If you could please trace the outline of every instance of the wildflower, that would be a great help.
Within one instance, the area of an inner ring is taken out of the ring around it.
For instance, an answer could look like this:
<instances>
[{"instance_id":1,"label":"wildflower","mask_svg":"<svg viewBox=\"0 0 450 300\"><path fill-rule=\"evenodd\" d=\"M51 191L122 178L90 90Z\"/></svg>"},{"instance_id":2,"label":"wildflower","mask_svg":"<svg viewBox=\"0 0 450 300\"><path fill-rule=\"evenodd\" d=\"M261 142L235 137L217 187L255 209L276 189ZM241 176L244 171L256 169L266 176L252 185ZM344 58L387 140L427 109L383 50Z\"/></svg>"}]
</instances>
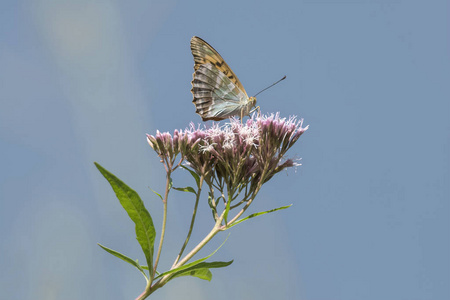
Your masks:
<instances>
[{"instance_id":1,"label":"wildflower","mask_svg":"<svg viewBox=\"0 0 450 300\"><path fill-rule=\"evenodd\" d=\"M150 145L167 165L172 166L176 156L181 155L180 162L185 161L198 175L203 176L210 187L210 193L213 193L215 187L223 201L234 201L240 193L244 192L243 199L238 203L244 203L255 197L262 185L283 169L300 165L292 159L285 157L286 153L297 141L302 134L307 130L308 126L302 128L303 120L299 120L295 117L281 118L278 113L259 117L253 116L243 124L237 118L232 118L228 124L221 126L217 123L213 123L212 127L208 128L199 126L195 127L192 122L187 130L174 131L173 137L168 133L157 132L156 136L146 135Z\"/></svg>"}]
</instances>

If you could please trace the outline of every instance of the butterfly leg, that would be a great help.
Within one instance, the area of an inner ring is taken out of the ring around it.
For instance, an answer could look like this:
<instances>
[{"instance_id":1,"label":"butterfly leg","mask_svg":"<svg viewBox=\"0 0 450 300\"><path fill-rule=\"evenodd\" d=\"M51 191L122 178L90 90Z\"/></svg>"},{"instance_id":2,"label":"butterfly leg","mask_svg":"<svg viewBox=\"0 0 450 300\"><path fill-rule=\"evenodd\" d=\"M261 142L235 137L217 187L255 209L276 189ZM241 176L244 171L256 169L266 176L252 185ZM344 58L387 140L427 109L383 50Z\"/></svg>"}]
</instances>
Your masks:
<instances>
[{"instance_id":1,"label":"butterfly leg","mask_svg":"<svg viewBox=\"0 0 450 300\"><path fill-rule=\"evenodd\" d=\"M258 117L261 117L260 106L257 106L251 110L250 113L250 114L256 111L258 112Z\"/></svg>"}]
</instances>

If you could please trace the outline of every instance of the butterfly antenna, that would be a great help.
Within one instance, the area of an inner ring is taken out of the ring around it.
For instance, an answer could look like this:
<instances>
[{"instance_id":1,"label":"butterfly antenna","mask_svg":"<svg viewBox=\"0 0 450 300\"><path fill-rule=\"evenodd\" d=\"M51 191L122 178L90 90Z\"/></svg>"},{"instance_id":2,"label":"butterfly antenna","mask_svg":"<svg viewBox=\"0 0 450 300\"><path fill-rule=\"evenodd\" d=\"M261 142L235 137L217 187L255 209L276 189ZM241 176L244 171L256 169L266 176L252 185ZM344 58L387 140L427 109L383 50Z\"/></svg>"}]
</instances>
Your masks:
<instances>
[{"instance_id":1,"label":"butterfly antenna","mask_svg":"<svg viewBox=\"0 0 450 300\"><path fill-rule=\"evenodd\" d=\"M259 92L255 95L252 97L256 97L257 95L270 88L277 84L283 80L286 79L286 76L285 76L279 80L271 85L265 88Z\"/></svg>"}]
</instances>

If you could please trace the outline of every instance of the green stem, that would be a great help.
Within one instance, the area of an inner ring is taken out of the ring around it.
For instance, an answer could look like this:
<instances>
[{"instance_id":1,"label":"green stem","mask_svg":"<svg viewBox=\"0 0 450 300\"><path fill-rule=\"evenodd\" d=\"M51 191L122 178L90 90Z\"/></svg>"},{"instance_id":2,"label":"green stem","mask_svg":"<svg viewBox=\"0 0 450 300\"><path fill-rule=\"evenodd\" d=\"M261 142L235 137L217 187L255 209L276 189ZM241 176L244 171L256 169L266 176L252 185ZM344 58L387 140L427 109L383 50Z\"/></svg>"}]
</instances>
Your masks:
<instances>
[{"instance_id":1,"label":"green stem","mask_svg":"<svg viewBox=\"0 0 450 300\"><path fill-rule=\"evenodd\" d=\"M171 176L171 171L168 171L166 178L166 188L165 195L163 201L163 207L164 205L163 212L163 220L161 232L161 236L159 245L153 269L150 280L150 285L155 276L160 257L165 233L167 217L167 204L168 196L170 189L170 183L171 179L170 174Z\"/></svg>"},{"instance_id":2,"label":"green stem","mask_svg":"<svg viewBox=\"0 0 450 300\"><path fill-rule=\"evenodd\" d=\"M196 195L196 199L194 207L193 215L192 216L189 230L185 241L179 253L172 266L172 268L175 266L181 257L187 245L193 230L195 220L199 201L203 183L204 179L204 175L203 174L200 178L198 190Z\"/></svg>"},{"instance_id":3,"label":"green stem","mask_svg":"<svg viewBox=\"0 0 450 300\"><path fill-rule=\"evenodd\" d=\"M244 197L240 202L234 205L230 206L230 210L234 209L234 208L238 207L245 202L248 201L247 197Z\"/></svg>"},{"instance_id":4,"label":"green stem","mask_svg":"<svg viewBox=\"0 0 450 300\"><path fill-rule=\"evenodd\" d=\"M170 269L172 269L177 268L185 264L206 245L217 233L221 231L221 223L223 219L223 213L216 222L215 226L213 228L207 236L189 253L175 265ZM155 283L151 289L150 294L152 293L163 286L170 280L173 275L174 274L168 274L164 276L156 283Z\"/></svg>"},{"instance_id":5,"label":"green stem","mask_svg":"<svg viewBox=\"0 0 450 300\"><path fill-rule=\"evenodd\" d=\"M148 297L151 293L151 282L149 281L148 280L147 285L144 291L144 292L137 297L136 300L142 300Z\"/></svg>"},{"instance_id":6,"label":"green stem","mask_svg":"<svg viewBox=\"0 0 450 300\"><path fill-rule=\"evenodd\" d=\"M214 219L217 220L219 216L218 217L217 208L217 204L215 200L214 191L212 184L210 184L207 180L207 184L208 184L210 188L210 192L211 202L212 208L214 211Z\"/></svg>"},{"instance_id":7,"label":"green stem","mask_svg":"<svg viewBox=\"0 0 450 300\"><path fill-rule=\"evenodd\" d=\"M264 182L268 167L266 166L263 171L261 177L261 178L251 198L250 198L246 204L236 216L227 223L229 224L233 224L246 210L250 205L255 198L257 194L261 188Z\"/></svg>"},{"instance_id":8,"label":"green stem","mask_svg":"<svg viewBox=\"0 0 450 300\"><path fill-rule=\"evenodd\" d=\"M220 231L220 225L222 221L223 217L223 214L216 222L215 226L213 228L203 240L189 253L173 267L177 268L183 265L187 262L197 253Z\"/></svg>"}]
</instances>

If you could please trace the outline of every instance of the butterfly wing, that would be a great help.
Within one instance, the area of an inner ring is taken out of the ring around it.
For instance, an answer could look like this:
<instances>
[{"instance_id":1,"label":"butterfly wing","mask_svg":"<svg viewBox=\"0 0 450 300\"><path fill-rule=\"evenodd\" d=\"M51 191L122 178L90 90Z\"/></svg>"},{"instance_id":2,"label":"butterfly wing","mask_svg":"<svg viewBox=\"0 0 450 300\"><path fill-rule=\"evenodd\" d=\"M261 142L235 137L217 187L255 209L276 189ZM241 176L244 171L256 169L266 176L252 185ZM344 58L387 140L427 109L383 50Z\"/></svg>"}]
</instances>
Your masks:
<instances>
[{"instance_id":1,"label":"butterfly wing","mask_svg":"<svg viewBox=\"0 0 450 300\"><path fill-rule=\"evenodd\" d=\"M248 97L246 92L243 86L237 77L231 69L217 51L205 41L198 37L194 36L191 40L191 50L195 60L194 70L197 71L201 65L210 63L214 66L227 77L236 86Z\"/></svg>"},{"instance_id":2,"label":"butterfly wing","mask_svg":"<svg viewBox=\"0 0 450 300\"><path fill-rule=\"evenodd\" d=\"M212 120L219 121L243 113L247 115L249 109L254 105L248 105L250 104L248 96L233 82L222 72L211 63L199 65L194 74L192 84L193 88L191 90L194 96L194 100L193 101L196 107L196 112L201 116L203 121Z\"/></svg>"}]
</instances>

